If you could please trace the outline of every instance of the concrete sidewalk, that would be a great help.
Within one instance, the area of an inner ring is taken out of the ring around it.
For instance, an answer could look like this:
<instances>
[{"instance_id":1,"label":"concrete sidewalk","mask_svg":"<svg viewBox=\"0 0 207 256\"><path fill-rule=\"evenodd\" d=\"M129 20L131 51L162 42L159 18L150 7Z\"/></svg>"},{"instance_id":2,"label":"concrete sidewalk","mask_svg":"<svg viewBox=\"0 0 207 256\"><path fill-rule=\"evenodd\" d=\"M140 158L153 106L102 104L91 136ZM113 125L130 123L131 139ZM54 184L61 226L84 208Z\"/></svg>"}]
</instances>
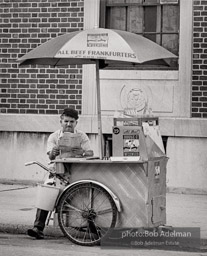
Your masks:
<instances>
[{"instance_id":1,"label":"concrete sidewalk","mask_svg":"<svg viewBox=\"0 0 207 256\"><path fill-rule=\"evenodd\" d=\"M1 207L0 222L0 232L9 233L14 233L12 234L18 233L22 234L26 233L28 229L32 227L35 219L36 211L35 204L37 188L36 186L28 185L23 185L13 184L15 185L0 184L0 203ZM54 228L51 220L49 224L45 229L45 234L49 236L63 236L63 235L59 228Z\"/></svg>"},{"instance_id":2,"label":"concrete sidewalk","mask_svg":"<svg viewBox=\"0 0 207 256\"><path fill-rule=\"evenodd\" d=\"M0 184L0 203L1 207L0 222L0 232L19 233L26 233L27 229L33 226L34 221L36 212L35 204L36 196L36 186L18 185L17 184L13 185ZM202 247L207 248L207 195L175 194L177 193L167 193L167 208L166 212L167 214L167 225L175 227L201 227L201 233ZM45 234L50 236L63 236L63 235L59 228L54 228L51 220L51 222L45 230Z\"/></svg>"}]
</instances>

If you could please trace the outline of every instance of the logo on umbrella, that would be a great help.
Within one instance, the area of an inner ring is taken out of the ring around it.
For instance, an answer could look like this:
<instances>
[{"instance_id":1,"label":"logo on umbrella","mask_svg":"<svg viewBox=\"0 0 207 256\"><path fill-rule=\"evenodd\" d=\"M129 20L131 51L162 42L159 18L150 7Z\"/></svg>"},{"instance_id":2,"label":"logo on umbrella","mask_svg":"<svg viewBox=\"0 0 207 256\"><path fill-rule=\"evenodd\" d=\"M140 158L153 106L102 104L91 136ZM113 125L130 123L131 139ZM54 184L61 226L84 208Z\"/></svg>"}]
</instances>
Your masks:
<instances>
[{"instance_id":1,"label":"logo on umbrella","mask_svg":"<svg viewBox=\"0 0 207 256\"><path fill-rule=\"evenodd\" d=\"M87 47L108 47L108 33L100 33L98 34L87 34Z\"/></svg>"}]
</instances>

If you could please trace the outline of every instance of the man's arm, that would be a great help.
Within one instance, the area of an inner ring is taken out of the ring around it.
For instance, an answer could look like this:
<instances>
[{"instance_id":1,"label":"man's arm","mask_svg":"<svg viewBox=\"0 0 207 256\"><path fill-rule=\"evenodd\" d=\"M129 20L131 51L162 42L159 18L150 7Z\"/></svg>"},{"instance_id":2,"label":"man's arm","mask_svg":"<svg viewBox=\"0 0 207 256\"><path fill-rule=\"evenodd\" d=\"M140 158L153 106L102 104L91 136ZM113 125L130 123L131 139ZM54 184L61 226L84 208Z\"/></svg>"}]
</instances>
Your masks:
<instances>
[{"instance_id":1,"label":"man's arm","mask_svg":"<svg viewBox=\"0 0 207 256\"><path fill-rule=\"evenodd\" d=\"M94 154L93 150L88 150L84 152L83 155L85 157L90 157L94 155Z\"/></svg>"},{"instance_id":2,"label":"man's arm","mask_svg":"<svg viewBox=\"0 0 207 256\"><path fill-rule=\"evenodd\" d=\"M70 150L75 154L75 155L83 157L89 157L93 156L94 152L93 154L93 150L89 149L91 150L84 150L83 148L79 147L75 147Z\"/></svg>"},{"instance_id":3,"label":"man's arm","mask_svg":"<svg viewBox=\"0 0 207 256\"><path fill-rule=\"evenodd\" d=\"M92 150L90 145L90 141L88 137L84 132L80 131L79 132L81 135L81 143L80 141L81 146L80 147L76 147L72 148L72 152L76 155L82 157L92 157L94 154L93 150Z\"/></svg>"},{"instance_id":4,"label":"man's arm","mask_svg":"<svg viewBox=\"0 0 207 256\"><path fill-rule=\"evenodd\" d=\"M59 149L57 146L54 146L51 151L48 152L48 155L50 160L53 160L57 157L56 156L60 154L60 150Z\"/></svg>"},{"instance_id":5,"label":"man's arm","mask_svg":"<svg viewBox=\"0 0 207 256\"><path fill-rule=\"evenodd\" d=\"M60 151L58 145L58 132L58 131L51 134L50 135L47 142L47 153L49 157L50 160L54 160L56 157L56 156L60 154Z\"/></svg>"}]
</instances>

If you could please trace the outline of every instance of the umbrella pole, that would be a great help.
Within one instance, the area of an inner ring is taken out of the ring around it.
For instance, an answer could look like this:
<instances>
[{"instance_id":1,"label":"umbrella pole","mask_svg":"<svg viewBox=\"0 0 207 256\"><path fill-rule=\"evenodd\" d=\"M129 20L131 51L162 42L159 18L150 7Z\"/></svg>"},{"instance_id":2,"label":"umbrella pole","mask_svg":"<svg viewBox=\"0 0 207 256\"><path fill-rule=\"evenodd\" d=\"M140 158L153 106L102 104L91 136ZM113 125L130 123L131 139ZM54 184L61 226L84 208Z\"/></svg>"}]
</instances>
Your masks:
<instances>
[{"instance_id":1,"label":"umbrella pole","mask_svg":"<svg viewBox=\"0 0 207 256\"><path fill-rule=\"evenodd\" d=\"M99 150L99 155L100 159L103 159L103 144L102 131L102 127L101 110L101 100L100 89L100 85L99 68L99 60L96 60L96 80L97 96L97 108L98 124L98 134Z\"/></svg>"}]
</instances>

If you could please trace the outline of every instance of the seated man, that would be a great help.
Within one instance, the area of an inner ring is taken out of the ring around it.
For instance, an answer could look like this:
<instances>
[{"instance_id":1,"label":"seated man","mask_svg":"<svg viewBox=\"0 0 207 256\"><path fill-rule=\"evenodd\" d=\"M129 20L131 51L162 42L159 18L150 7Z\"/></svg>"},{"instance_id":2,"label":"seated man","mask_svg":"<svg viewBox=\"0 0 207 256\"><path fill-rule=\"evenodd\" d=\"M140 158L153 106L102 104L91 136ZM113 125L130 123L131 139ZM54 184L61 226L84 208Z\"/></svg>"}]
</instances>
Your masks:
<instances>
[{"instance_id":1,"label":"seated man","mask_svg":"<svg viewBox=\"0 0 207 256\"><path fill-rule=\"evenodd\" d=\"M53 160L60 154L60 150L58 144L59 139L60 139L64 132L76 133L80 135L79 137L78 135L80 146L81 147L75 147L71 149L73 154L79 157L83 156L84 157L88 157L93 156L93 152L90 147L90 144L88 136L83 132L79 130L75 129L75 128L77 124L78 116L78 112L72 108L68 108L63 111L63 112L60 118L61 129L51 134L48 139L47 146L47 153L49 157L50 160ZM28 230L27 232L29 236L34 237L37 239L42 239L44 238L44 234L43 232L45 225L46 220L48 215L48 211L37 209L36 217L33 228Z\"/></svg>"}]
</instances>

